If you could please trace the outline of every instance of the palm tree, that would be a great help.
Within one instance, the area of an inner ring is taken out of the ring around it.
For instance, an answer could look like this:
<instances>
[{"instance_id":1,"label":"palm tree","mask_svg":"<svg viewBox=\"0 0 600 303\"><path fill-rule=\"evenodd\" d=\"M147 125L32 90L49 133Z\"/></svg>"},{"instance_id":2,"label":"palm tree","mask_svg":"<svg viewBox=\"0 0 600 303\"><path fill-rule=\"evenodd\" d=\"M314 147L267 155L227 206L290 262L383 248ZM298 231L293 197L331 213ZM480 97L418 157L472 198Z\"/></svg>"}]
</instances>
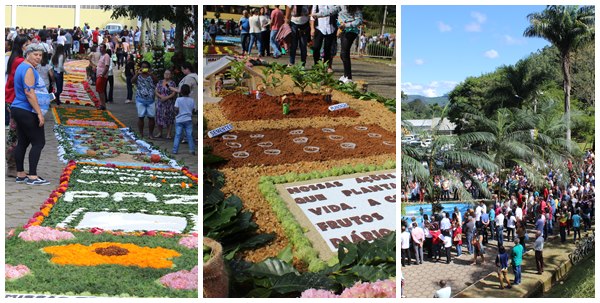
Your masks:
<instances>
[{"instance_id":1,"label":"palm tree","mask_svg":"<svg viewBox=\"0 0 600 303\"><path fill-rule=\"evenodd\" d=\"M563 75L564 102L566 121L566 135L567 145L570 149L571 136L570 119L571 72L571 57L573 52L586 42L594 38L595 10L594 6L548 6L543 12L529 14L527 17L531 25L525 29L524 36L529 37L540 37L546 39L551 43L559 50Z\"/></svg>"}]
</instances>

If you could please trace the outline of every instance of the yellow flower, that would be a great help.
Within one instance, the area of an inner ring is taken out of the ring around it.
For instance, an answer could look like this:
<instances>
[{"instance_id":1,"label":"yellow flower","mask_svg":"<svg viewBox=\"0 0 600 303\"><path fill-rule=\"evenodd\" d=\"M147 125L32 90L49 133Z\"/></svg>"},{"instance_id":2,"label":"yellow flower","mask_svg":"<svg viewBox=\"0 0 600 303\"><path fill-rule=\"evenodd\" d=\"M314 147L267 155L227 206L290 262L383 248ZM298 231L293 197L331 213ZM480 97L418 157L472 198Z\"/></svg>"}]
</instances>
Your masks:
<instances>
[{"instance_id":1,"label":"yellow flower","mask_svg":"<svg viewBox=\"0 0 600 303\"><path fill-rule=\"evenodd\" d=\"M129 243L103 242L99 242L87 246L80 244L74 244L59 246L53 246L45 247L43 251L52 255L51 261L56 264L64 265L85 266L95 266L105 264L113 264L127 266L132 266L156 268L171 268L173 264L171 258L181 256L177 251L160 247L153 248L147 247L141 247L137 245Z\"/></svg>"}]
</instances>

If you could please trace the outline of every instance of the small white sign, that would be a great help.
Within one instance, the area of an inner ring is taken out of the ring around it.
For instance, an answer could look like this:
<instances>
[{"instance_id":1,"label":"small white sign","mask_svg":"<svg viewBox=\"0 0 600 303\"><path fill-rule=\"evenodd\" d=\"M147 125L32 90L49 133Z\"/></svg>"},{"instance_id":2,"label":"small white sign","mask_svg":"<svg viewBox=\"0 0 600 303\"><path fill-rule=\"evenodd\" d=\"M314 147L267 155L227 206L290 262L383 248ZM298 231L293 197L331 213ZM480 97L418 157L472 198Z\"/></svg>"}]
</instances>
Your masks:
<instances>
[{"instance_id":1,"label":"small white sign","mask_svg":"<svg viewBox=\"0 0 600 303\"><path fill-rule=\"evenodd\" d=\"M226 124L228 125L225 125L210 131L208 133L209 138L212 138L222 134L230 131L233 130L233 126L230 124Z\"/></svg>"},{"instance_id":2,"label":"small white sign","mask_svg":"<svg viewBox=\"0 0 600 303\"><path fill-rule=\"evenodd\" d=\"M121 230L128 232L147 230L166 231L181 233L187 227L187 221L185 217L162 215L151 215L139 213L127 213L105 212L88 212L84 214L83 218L76 227L76 229L81 229L97 227L108 230Z\"/></svg>"},{"instance_id":3,"label":"small white sign","mask_svg":"<svg viewBox=\"0 0 600 303\"><path fill-rule=\"evenodd\" d=\"M341 104L336 104L328 107L330 111L334 111L346 108L347 108L350 106L346 103L339 103Z\"/></svg>"},{"instance_id":4,"label":"small white sign","mask_svg":"<svg viewBox=\"0 0 600 303\"><path fill-rule=\"evenodd\" d=\"M286 185L284 194L290 195L297 207L301 209L312 225L325 241L333 253L337 251L338 245L343 242L350 242L371 241L382 237L396 229L396 175L394 171L377 171L345 179L331 180L313 180L314 183L298 185Z\"/></svg>"}]
</instances>

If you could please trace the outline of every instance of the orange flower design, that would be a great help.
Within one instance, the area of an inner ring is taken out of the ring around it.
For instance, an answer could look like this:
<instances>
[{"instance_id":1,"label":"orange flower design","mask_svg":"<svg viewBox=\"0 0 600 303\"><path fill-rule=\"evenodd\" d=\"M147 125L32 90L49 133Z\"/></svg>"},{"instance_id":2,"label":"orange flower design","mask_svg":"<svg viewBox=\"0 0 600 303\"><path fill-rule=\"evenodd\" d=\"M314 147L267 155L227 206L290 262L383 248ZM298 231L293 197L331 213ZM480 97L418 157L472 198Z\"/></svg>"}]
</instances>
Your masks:
<instances>
[{"instance_id":1,"label":"orange flower design","mask_svg":"<svg viewBox=\"0 0 600 303\"><path fill-rule=\"evenodd\" d=\"M44 252L53 255L51 261L56 264L64 265L85 266L95 266L105 264L111 264L127 266L136 266L144 268L171 268L173 263L170 258L181 256L177 251L160 247L153 248L149 247L141 247L137 245L129 243L103 242L99 242L87 246L79 244L74 244L58 246L51 246L43 248Z\"/></svg>"}]
</instances>

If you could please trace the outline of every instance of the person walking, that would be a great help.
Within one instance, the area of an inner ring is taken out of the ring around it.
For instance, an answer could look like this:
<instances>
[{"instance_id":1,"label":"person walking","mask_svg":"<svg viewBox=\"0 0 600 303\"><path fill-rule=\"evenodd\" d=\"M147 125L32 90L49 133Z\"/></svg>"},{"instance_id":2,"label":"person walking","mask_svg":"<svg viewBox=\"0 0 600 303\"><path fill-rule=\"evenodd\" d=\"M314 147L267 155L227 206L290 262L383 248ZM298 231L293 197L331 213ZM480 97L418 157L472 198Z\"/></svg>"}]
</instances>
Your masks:
<instances>
[{"instance_id":1,"label":"person walking","mask_svg":"<svg viewBox=\"0 0 600 303\"><path fill-rule=\"evenodd\" d=\"M185 83L180 90L180 97L177 98L174 105L177 112L177 115L175 120L176 124L176 129L172 154L178 154L179 145L181 141L182 133L185 130L188 141L188 146L190 154L195 155L195 144L192 135L193 134L192 127L193 126L192 115L196 108L194 99L189 96L191 91L190 87Z\"/></svg>"},{"instance_id":2,"label":"person walking","mask_svg":"<svg viewBox=\"0 0 600 303\"><path fill-rule=\"evenodd\" d=\"M52 57L51 61L53 66L54 80L56 87L55 96L57 105L61 105L60 96L63 90L65 69L64 68L65 57L64 52L64 46L61 44L57 44L54 55Z\"/></svg>"},{"instance_id":3,"label":"person walking","mask_svg":"<svg viewBox=\"0 0 600 303\"><path fill-rule=\"evenodd\" d=\"M413 222L412 225L413 227L411 233L412 238L413 242L414 253L415 253L416 264L422 264L423 262L423 247L425 239L425 235L423 229L419 227L417 222Z\"/></svg>"},{"instance_id":4,"label":"person walking","mask_svg":"<svg viewBox=\"0 0 600 303\"><path fill-rule=\"evenodd\" d=\"M520 245L520 241L518 238L514 240L515 245L512 249L511 255L513 268L514 273L515 277L513 284L514 285L519 285L521 282L521 269L523 253L523 247L524 246Z\"/></svg>"},{"instance_id":5,"label":"person walking","mask_svg":"<svg viewBox=\"0 0 600 303\"><path fill-rule=\"evenodd\" d=\"M495 221L496 229L496 233L498 244L498 246L503 245L504 229L504 222L505 217L503 211L500 211L500 213L496 215Z\"/></svg>"},{"instance_id":6,"label":"person walking","mask_svg":"<svg viewBox=\"0 0 600 303\"><path fill-rule=\"evenodd\" d=\"M128 103L132 103L133 95L133 84L132 79L135 74L136 74L135 68L134 55L129 53L125 66L126 85L127 89L127 95L125 103L128 104Z\"/></svg>"},{"instance_id":7,"label":"person walking","mask_svg":"<svg viewBox=\"0 0 600 303\"><path fill-rule=\"evenodd\" d=\"M108 78L108 73L110 65L111 57L107 54L106 44L102 44L98 46L100 50L100 58L98 61L96 68L96 91L99 96L99 104L97 108L101 110L106 110L106 90Z\"/></svg>"},{"instance_id":8,"label":"person walking","mask_svg":"<svg viewBox=\"0 0 600 303\"><path fill-rule=\"evenodd\" d=\"M544 271L543 251L544 243L544 238L539 231L536 231L536 238L534 246L537 271L538 274L542 274Z\"/></svg>"},{"instance_id":9,"label":"person walking","mask_svg":"<svg viewBox=\"0 0 600 303\"><path fill-rule=\"evenodd\" d=\"M451 261L451 257L452 239L451 232L449 231L444 231L441 236L440 235L444 247L446 258L446 264L449 264Z\"/></svg>"},{"instance_id":10,"label":"person walking","mask_svg":"<svg viewBox=\"0 0 600 303\"><path fill-rule=\"evenodd\" d=\"M474 251L472 243L474 233L475 229L475 218L471 216L469 216L466 224L465 225L464 231L467 243L467 249L469 254L472 255L474 254Z\"/></svg>"},{"instance_id":11,"label":"person walking","mask_svg":"<svg viewBox=\"0 0 600 303\"><path fill-rule=\"evenodd\" d=\"M242 17L240 18L239 25L241 42L242 52L242 56L243 56L249 53L250 30L249 13L247 10L243 10Z\"/></svg>"},{"instance_id":12,"label":"person walking","mask_svg":"<svg viewBox=\"0 0 600 303\"><path fill-rule=\"evenodd\" d=\"M38 44L29 44L24 51L24 61L17 67L14 78L14 87L15 97L11 105L11 115L16 123L18 139L14 152L17 174L16 183L25 183L29 185L48 185L51 183L37 174L37 168L42 151L45 145L45 133L44 128L45 120L34 89L42 86L39 81L40 77L35 67L40 63L43 55L44 46ZM29 171L27 174L24 169L24 160L27 149L30 145L29 158Z\"/></svg>"},{"instance_id":13,"label":"person walking","mask_svg":"<svg viewBox=\"0 0 600 303\"><path fill-rule=\"evenodd\" d=\"M262 49L261 32L261 26L259 12L258 7L252 10L252 14L249 18L250 28L250 44L248 48L248 55L250 55L252 51L253 46L256 45L257 47L257 56L260 57Z\"/></svg>"},{"instance_id":14,"label":"person walking","mask_svg":"<svg viewBox=\"0 0 600 303\"><path fill-rule=\"evenodd\" d=\"M272 49L274 59L275 58L279 58L281 55L281 48L277 42L276 38L280 28L284 23L284 17L283 12L279 9L279 5L275 5L275 9L271 12L270 21L270 28L271 26L270 35L270 45Z\"/></svg>"},{"instance_id":15,"label":"person walking","mask_svg":"<svg viewBox=\"0 0 600 303\"><path fill-rule=\"evenodd\" d=\"M344 66L344 74L338 81L345 83L352 82L352 76L350 52L352 46L360 31L359 26L363 23L361 6L353 5L347 5L343 6L338 16L338 21L339 25L338 30L338 36L340 36L341 44L341 51L340 55Z\"/></svg>"},{"instance_id":16,"label":"person walking","mask_svg":"<svg viewBox=\"0 0 600 303\"><path fill-rule=\"evenodd\" d=\"M572 217L572 222L574 237L574 243L577 239L577 236L579 236L580 241L581 239L581 231L580 233L581 225L581 221L582 219L581 214L581 210L578 208L575 212L575 213Z\"/></svg>"},{"instance_id":17,"label":"person walking","mask_svg":"<svg viewBox=\"0 0 600 303\"><path fill-rule=\"evenodd\" d=\"M474 248L474 256L473 261L470 265L477 265L477 257L481 255L482 262L480 263L485 263L485 248L483 244L482 243L483 239L482 230L478 229L476 232L475 236L473 237L472 244Z\"/></svg>"},{"instance_id":18,"label":"person walking","mask_svg":"<svg viewBox=\"0 0 600 303\"><path fill-rule=\"evenodd\" d=\"M500 245L502 246L499 246L499 250L495 263L497 267L497 272L500 283L500 289L504 289L504 283L502 282L506 281L507 287L505 287L509 289L512 288L510 281L508 278L508 269L509 257L504 246Z\"/></svg>"},{"instance_id":19,"label":"person walking","mask_svg":"<svg viewBox=\"0 0 600 303\"><path fill-rule=\"evenodd\" d=\"M174 108L176 93L170 90L170 87L175 87L176 85L171 76L171 71L167 69L163 74L164 78L160 80L156 87L155 94L158 99L156 117L156 125L158 129L158 134L153 137L156 138L162 138L163 133L163 129L166 129L166 139L171 139L171 128L175 121L175 106Z\"/></svg>"},{"instance_id":20,"label":"person walking","mask_svg":"<svg viewBox=\"0 0 600 303\"><path fill-rule=\"evenodd\" d=\"M566 207L563 211L559 212L557 218L558 218L559 226L560 233L561 243L565 243L566 241L566 233L568 218L567 220Z\"/></svg>"},{"instance_id":21,"label":"person walking","mask_svg":"<svg viewBox=\"0 0 600 303\"><path fill-rule=\"evenodd\" d=\"M109 103L114 103L113 99L114 83L114 66L116 63L116 61L111 59L114 57L111 50L109 48L107 51L107 55L111 58L108 69L107 78L107 89L105 90L105 94L106 102ZM110 89L108 89L108 85L110 85Z\"/></svg>"}]
</instances>

